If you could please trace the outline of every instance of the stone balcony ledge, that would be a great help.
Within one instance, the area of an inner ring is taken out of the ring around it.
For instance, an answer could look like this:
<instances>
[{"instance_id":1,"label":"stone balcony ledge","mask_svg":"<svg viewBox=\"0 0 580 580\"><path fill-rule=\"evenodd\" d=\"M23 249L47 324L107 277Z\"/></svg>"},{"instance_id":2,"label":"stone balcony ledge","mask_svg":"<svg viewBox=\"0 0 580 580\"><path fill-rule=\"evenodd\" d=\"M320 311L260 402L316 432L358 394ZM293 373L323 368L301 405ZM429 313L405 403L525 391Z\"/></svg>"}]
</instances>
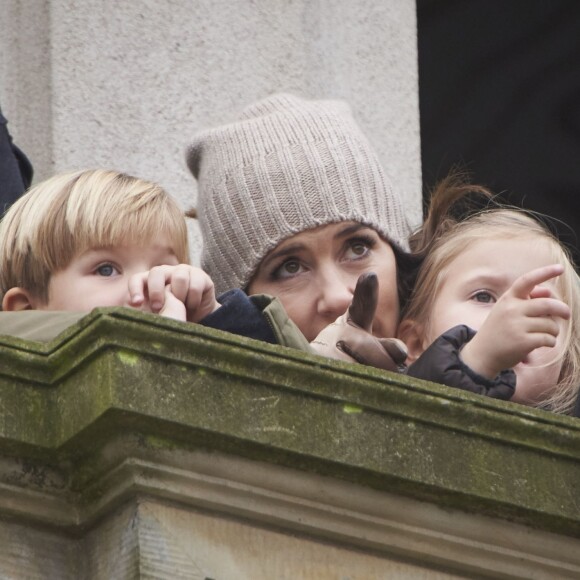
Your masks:
<instances>
[{"instance_id":1,"label":"stone balcony ledge","mask_svg":"<svg viewBox=\"0 0 580 580\"><path fill-rule=\"evenodd\" d=\"M125 309L98 309L46 345L0 336L0 513L7 535L27 529L41 530L61 547L41 556L74 577L100 577L90 566L97 554L105 561L105 541L91 540L115 517L145 500L224 516L289 533L407 561L426 569L496 577L574 577L580 574L580 557L575 549L580 535L580 424L579 420L454 390L447 387L245 339L192 324L184 324ZM70 542L81 542L94 557L82 565L68 553ZM15 566L22 563L5 553L1 558ZM143 541L140 562L129 564L142 570Z\"/></svg>"}]
</instances>

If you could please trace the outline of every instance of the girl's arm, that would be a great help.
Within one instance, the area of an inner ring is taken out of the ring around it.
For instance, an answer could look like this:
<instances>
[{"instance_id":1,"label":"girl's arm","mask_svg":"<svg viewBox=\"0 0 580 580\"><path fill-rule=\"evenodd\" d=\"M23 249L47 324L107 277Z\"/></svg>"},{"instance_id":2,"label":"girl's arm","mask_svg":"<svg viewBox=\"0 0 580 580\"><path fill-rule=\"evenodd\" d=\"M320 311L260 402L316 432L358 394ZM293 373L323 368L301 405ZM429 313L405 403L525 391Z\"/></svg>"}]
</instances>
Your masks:
<instances>
[{"instance_id":1,"label":"girl's arm","mask_svg":"<svg viewBox=\"0 0 580 580\"><path fill-rule=\"evenodd\" d=\"M462 360L461 351L473 338L476 334L474 330L464 325L460 325L451 329L436 339L418 358L407 370L407 375L413 377L434 382L467 391L495 398L507 400L511 398L515 392L516 378L514 371L510 369L501 371L494 377L490 379L477 373Z\"/></svg>"}]
</instances>

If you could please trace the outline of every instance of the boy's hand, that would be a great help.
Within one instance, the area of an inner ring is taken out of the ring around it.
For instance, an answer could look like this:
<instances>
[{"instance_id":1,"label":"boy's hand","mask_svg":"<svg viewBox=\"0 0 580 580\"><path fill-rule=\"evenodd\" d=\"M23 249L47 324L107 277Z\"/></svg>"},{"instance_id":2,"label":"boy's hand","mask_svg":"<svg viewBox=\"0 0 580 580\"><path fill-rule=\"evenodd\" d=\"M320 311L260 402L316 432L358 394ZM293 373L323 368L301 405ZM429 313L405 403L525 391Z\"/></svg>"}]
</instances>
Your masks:
<instances>
[{"instance_id":1,"label":"boy's hand","mask_svg":"<svg viewBox=\"0 0 580 580\"><path fill-rule=\"evenodd\" d=\"M162 315L192 322L197 322L218 309L220 305L216 300L213 282L209 276L199 268L184 264L174 266L170 265L157 266L148 271L132 276L129 281L130 302L132 306L139 307L143 305L147 296L151 310ZM179 310L171 299L173 297L185 306L185 319L171 314Z\"/></svg>"},{"instance_id":2,"label":"boy's hand","mask_svg":"<svg viewBox=\"0 0 580 580\"><path fill-rule=\"evenodd\" d=\"M495 378L500 371L512 368L526 358L529 353L540 347L554 347L560 330L559 323L553 318L570 319L570 309L563 301L552 297L551 289L538 285L562 274L564 268L560 265L551 265L536 269L519 277L505 293L499 298L475 336L461 351L461 358L472 370L489 379Z\"/></svg>"},{"instance_id":3,"label":"boy's hand","mask_svg":"<svg viewBox=\"0 0 580 580\"><path fill-rule=\"evenodd\" d=\"M372 325L378 301L378 279L374 273L366 273L359 277L354 293L352 302L347 312L322 331L311 344L316 353L331 358L364 364L387 370L396 371L406 358L407 352L405 345L401 341L394 338L378 338L372 335Z\"/></svg>"},{"instance_id":4,"label":"boy's hand","mask_svg":"<svg viewBox=\"0 0 580 580\"><path fill-rule=\"evenodd\" d=\"M184 322L187 321L187 311L184 303L175 297L170 290L169 286L165 286L164 292L165 298L163 308L157 313L161 316Z\"/></svg>"}]
</instances>

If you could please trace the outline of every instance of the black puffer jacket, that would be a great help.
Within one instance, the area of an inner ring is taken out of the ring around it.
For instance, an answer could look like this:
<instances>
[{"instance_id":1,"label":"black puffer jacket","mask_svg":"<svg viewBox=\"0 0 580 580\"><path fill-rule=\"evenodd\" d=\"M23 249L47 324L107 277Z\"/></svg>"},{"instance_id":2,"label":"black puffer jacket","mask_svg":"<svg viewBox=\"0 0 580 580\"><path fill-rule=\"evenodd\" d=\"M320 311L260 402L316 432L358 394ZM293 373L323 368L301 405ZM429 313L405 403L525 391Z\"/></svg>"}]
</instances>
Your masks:
<instances>
[{"instance_id":1,"label":"black puffer jacket","mask_svg":"<svg viewBox=\"0 0 580 580\"><path fill-rule=\"evenodd\" d=\"M459 325L451 329L442 335L405 371L410 376L438 383L498 399L509 400L515 392L516 378L514 371L510 369L502 371L494 380L490 380L476 373L462 361L459 354L462 347L476 335L475 331L464 325ZM571 416L580 417L580 395Z\"/></svg>"},{"instance_id":2,"label":"black puffer jacket","mask_svg":"<svg viewBox=\"0 0 580 580\"><path fill-rule=\"evenodd\" d=\"M476 373L462 361L459 354L462 347L474 337L475 331L464 325L459 325L451 329L436 339L414 363L409 366L406 373L410 376L431 381L494 398L509 400L515 392L516 376L512 369L503 371L494 379L490 380Z\"/></svg>"}]
</instances>

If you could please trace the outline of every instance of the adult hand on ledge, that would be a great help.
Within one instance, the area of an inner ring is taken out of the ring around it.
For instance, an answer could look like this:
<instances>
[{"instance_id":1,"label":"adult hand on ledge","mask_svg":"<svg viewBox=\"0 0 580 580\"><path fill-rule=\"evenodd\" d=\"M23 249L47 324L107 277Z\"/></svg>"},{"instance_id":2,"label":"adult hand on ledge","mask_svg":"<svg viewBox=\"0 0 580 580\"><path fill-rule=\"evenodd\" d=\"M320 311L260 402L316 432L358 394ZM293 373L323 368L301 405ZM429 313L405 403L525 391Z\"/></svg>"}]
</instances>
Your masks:
<instances>
[{"instance_id":1,"label":"adult hand on ledge","mask_svg":"<svg viewBox=\"0 0 580 580\"><path fill-rule=\"evenodd\" d=\"M376 274L370 272L360 275L354 293L352 302L347 312L322 331L310 345L316 353L331 358L363 364L391 371L399 371L399 366L403 364L407 356L407 349L403 342L394 338L379 338L372 335L372 325L378 301L378 279Z\"/></svg>"}]
</instances>

